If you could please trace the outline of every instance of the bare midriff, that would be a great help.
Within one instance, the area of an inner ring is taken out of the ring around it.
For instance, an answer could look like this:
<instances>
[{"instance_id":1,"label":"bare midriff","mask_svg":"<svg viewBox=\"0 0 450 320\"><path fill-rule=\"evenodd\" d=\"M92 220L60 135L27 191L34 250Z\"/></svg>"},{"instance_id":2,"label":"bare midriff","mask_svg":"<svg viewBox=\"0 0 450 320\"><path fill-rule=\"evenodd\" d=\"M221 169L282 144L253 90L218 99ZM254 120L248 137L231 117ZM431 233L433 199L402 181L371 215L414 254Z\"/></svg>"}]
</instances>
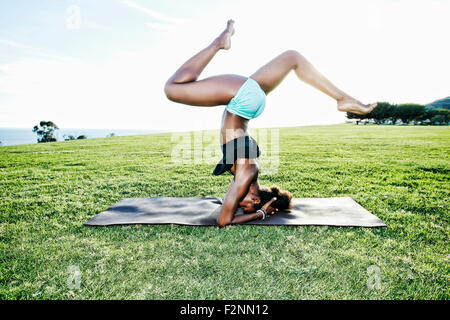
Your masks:
<instances>
[{"instance_id":1,"label":"bare midriff","mask_svg":"<svg viewBox=\"0 0 450 320\"><path fill-rule=\"evenodd\" d=\"M222 145L234 139L245 135L249 135L248 128L248 124L249 120L229 112L225 109L223 114L221 128L220 143Z\"/></svg>"},{"instance_id":2,"label":"bare midriff","mask_svg":"<svg viewBox=\"0 0 450 320\"><path fill-rule=\"evenodd\" d=\"M245 135L249 135L248 128L248 124L249 120L229 112L225 108L222 119L221 132L221 145L222 145L234 139ZM233 167L228 171L234 176L236 169L236 161ZM257 159L254 159L257 166L259 167L259 163L258 163ZM255 179L256 182L257 175Z\"/></svg>"}]
</instances>

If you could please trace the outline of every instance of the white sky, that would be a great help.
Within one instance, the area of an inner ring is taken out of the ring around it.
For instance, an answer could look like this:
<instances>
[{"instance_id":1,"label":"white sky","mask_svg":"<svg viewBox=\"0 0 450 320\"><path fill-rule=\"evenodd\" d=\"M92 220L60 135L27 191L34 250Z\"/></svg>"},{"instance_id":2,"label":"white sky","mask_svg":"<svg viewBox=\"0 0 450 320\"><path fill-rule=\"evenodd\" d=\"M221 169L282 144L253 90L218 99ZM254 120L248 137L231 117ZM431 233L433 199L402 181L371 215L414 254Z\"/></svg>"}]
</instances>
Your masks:
<instances>
[{"instance_id":1,"label":"white sky","mask_svg":"<svg viewBox=\"0 0 450 320\"><path fill-rule=\"evenodd\" d=\"M220 52L206 69L202 77L225 73L234 73L248 76L269 60L287 49L297 49L337 86L363 102L379 101L428 103L450 95L450 44L448 40L450 28L450 1L379 0L375 1L248 1L194 1L94 0L29 2L29 0L5 1L0 4L0 127L32 127L41 120L52 120L62 128L97 128L167 130L218 129L224 107L204 108L180 105L167 100L163 92L164 82L182 63L213 40L223 29L228 18L234 18L236 31L230 51ZM298 80L293 73L268 97L265 112L251 123L251 127L271 127L344 122L346 116L335 109L335 101ZM80 27L73 29L74 24L73 5L80 9Z\"/></svg>"}]
</instances>

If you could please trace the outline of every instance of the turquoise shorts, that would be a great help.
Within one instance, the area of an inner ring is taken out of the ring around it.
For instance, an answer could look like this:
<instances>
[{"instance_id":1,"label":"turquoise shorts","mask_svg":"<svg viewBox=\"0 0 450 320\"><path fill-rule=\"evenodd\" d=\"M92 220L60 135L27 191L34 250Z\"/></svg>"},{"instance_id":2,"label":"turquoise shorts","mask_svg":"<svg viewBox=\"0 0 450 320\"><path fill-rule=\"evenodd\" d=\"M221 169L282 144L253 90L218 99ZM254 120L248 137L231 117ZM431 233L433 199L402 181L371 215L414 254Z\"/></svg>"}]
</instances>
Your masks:
<instances>
[{"instance_id":1,"label":"turquoise shorts","mask_svg":"<svg viewBox=\"0 0 450 320\"><path fill-rule=\"evenodd\" d=\"M257 82L253 79L249 77L240 88L237 93L230 101L226 107L227 111L237 115L246 119L253 119L257 117L264 111L266 98L265 92L261 88Z\"/></svg>"}]
</instances>

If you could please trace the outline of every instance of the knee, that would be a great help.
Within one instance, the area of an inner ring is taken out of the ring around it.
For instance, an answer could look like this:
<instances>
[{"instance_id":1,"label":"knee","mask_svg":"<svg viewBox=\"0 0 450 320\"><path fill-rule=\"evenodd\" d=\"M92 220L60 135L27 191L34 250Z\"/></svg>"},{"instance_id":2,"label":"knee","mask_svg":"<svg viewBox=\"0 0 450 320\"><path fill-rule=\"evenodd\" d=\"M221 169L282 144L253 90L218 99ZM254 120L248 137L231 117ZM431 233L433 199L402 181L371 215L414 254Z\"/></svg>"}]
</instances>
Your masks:
<instances>
[{"instance_id":1,"label":"knee","mask_svg":"<svg viewBox=\"0 0 450 320\"><path fill-rule=\"evenodd\" d=\"M303 59L303 57L298 51L294 50L288 50L283 53L283 54L289 58L295 66L296 65Z\"/></svg>"},{"instance_id":2,"label":"knee","mask_svg":"<svg viewBox=\"0 0 450 320\"><path fill-rule=\"evenodd\" d=\"M300 55L298 51L291 49L292 50L287 50L283 53L286 55L291 56L289 57L294 57Z\"/></svg>"},{"instance_id":3,"label":"knee","mask_svg":"<svg viewBox=\"0 0 450 320\"><path fill-rule=\"evenodd\" d=\"M291 63L294 69L295 68L300 67L306 63L306 59L296 50L288 50L283 53L283 55L284 53Z\"/></svg>"}]
</instances>

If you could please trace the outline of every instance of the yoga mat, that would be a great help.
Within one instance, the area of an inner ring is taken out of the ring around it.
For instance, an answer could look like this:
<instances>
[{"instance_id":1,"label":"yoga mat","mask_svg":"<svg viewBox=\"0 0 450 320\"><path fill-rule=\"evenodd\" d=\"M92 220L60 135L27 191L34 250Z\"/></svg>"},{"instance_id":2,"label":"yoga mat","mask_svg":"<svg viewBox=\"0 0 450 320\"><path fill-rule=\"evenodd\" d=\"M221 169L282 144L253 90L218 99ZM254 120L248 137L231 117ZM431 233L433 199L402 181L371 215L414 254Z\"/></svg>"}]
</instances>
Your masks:
<instances>
[{"instance_id":1,"label":"yoga mat","mask_svg":"<svg viewBox=\"0 0 450 320\"><path fill-rule=\"evenodd\" d=\"M199 226L210 226L217 225L217 219L220 213L222 198L184 198L162 197L153 197L151 198L126 198L90 219L84 225L93 226L101 226L135 224L173 224ZM339 226L368 227L386 227L382 221L361 206L350 197L336 197L334 198L299 198L293 199L293 206L291 210L278 213L263 220L251 221L245 224L260 225L316 225ZM244 214L240 207L235 215Z\"/></svg>"}]
</instances>

